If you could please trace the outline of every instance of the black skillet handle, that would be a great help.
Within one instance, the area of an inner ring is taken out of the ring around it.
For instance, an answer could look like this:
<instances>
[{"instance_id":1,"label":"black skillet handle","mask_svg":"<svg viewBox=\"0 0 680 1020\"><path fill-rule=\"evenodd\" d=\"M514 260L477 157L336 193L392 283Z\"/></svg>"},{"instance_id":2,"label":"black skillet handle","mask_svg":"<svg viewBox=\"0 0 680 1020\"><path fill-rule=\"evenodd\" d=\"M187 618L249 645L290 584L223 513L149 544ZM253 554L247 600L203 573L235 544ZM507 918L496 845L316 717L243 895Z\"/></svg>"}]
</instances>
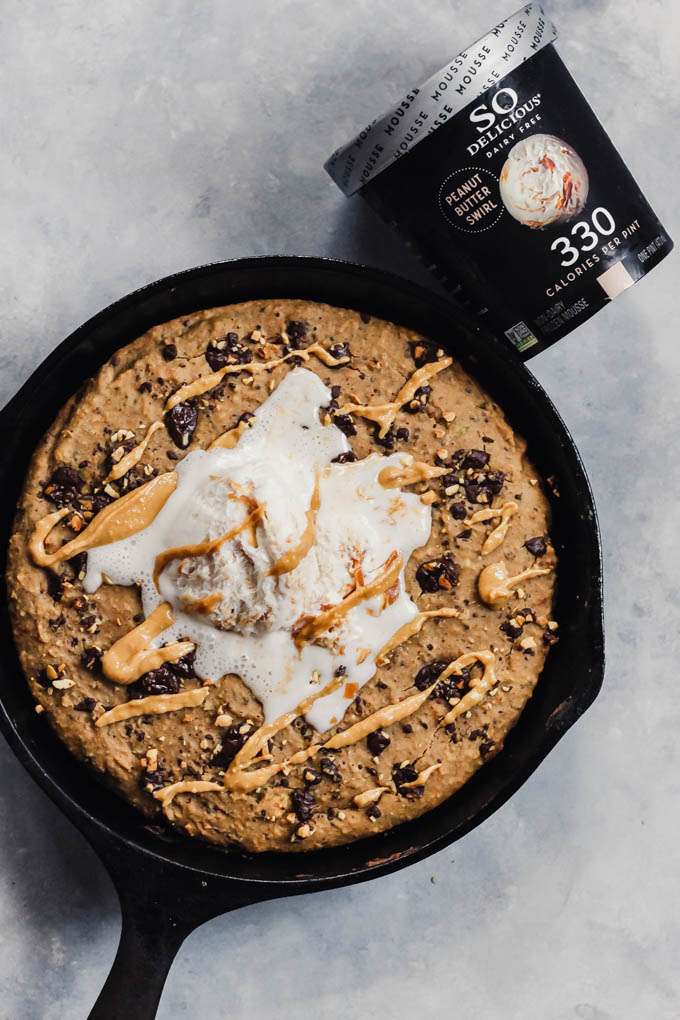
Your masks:
<instances>
[{"instance_id":1,"label":"black skillet handle","mask_svg":"<svg viewBox=\"0 0 680 1020\"><path fill-rule=\"evenodd\" d=\"M182 942L197 927L216 916L268 897L245 894L236 884L225 879L204 877L200 874L156 859L151 866L130 851L98 844L95 848L110 873L119 896L122 914L122 929L118 950L108 977L89 1016L89 1020L154 1020L168 973Z\"/></svg>"}]
</instances>

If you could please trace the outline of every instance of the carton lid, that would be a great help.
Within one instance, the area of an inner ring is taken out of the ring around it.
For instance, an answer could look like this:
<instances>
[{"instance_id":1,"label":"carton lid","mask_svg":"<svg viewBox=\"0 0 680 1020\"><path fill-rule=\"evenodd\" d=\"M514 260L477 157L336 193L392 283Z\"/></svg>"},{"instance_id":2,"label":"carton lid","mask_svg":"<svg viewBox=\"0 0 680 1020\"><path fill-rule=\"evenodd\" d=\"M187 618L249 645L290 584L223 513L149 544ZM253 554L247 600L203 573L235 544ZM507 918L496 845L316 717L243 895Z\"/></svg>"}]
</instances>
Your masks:
<instances>
[{"instance_id":1,"label":"carton lid","mask_svg":"<svg viewBox=\"0 0 680 1020\"><path fill-rule=\"evenodd\" d=\"M366 127L353 139L336 150L323 166L345 195L350 196L487 90L500 82L507 74L557 38L557 31L539 3L529 3L499 24L452 59L450 63L436 72L419 88L412 89L393 107Z\"/></svg>"}]
</instances>

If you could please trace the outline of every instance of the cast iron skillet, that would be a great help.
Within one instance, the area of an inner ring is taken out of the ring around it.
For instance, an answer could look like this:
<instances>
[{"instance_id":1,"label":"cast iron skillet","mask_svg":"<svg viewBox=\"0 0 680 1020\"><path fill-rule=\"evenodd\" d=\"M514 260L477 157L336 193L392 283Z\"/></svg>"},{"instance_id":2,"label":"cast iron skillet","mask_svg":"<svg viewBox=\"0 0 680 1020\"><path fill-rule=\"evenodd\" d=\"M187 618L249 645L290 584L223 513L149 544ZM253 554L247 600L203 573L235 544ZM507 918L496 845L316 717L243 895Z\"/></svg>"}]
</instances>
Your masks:
<instances>
[{"instance_id":1,"label":"cast iron skillet","mask_svg":"<svg viewBox=\"0 0 680 1020\"><path fill-rule=\"evenodd\" d=\"M501 403L515 427L529 439L531 456L543 477L554 477L552 537L560 558L557 615L561 640L551 651L537 690L502 752L475 775L455 796L418 820L348 846L301 854L249 854L223 851L177 835L158 836L132 808L102 787L65 749L35 709L15 654L3 654L0 696L0 726L19 760L92 845L113 877L122 908L122 933L116 961L90 1016L96 1020L153 1018L171 962L185 937L198 925L224 912L264 900L337 887L378 877L424 858L460 838L503 804L525 781L560 738L593 701L602 683L604 667L601 562L597 521L589 484L573 441L547 395L509 346L480 330L460 308L411 283L382 271L319 258L265 257L214 264L180 273L145 287L103 310L64 341L43 363L0 414L0 542L5 550L18 494L31 452L65 400L117 349L156 324L199 309L255 298L294 297L318 300L363 311L417 329L453 353ZM13 649L3 584L0 623L3 649Z\"/></svg>"}]
</instances>

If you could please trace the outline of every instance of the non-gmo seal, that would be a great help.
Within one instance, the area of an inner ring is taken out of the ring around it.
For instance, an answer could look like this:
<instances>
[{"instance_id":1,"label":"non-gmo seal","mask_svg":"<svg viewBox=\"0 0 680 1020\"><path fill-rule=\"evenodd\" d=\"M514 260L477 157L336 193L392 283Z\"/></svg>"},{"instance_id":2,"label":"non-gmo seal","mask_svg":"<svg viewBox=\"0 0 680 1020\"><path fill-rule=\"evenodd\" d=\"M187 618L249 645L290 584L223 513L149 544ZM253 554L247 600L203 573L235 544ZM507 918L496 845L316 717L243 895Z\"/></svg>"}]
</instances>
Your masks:
<instances>
[{"instance_id":1,"label":"non-gmo seal","mask_svg":"<svg viewBox=\"0 0 680 1020\"><path fill-rule=\"evenodd\" d=\"M480 233L491 228L498 222L504 211L504 206L500 197L498 177L487 168L479 167L462 167L446 177L439 190L439 204L444 215L453 226L466 233Z\"/></svg>"}]
</instances>

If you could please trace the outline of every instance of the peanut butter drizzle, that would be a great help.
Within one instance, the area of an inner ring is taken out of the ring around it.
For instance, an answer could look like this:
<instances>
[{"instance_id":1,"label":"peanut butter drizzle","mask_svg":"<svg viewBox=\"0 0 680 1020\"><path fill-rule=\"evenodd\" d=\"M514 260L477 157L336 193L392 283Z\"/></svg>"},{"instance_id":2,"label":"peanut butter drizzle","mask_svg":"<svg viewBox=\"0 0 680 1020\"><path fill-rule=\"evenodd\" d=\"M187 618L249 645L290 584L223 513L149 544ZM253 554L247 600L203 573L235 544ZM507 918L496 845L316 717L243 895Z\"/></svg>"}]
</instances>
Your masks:
<instances>
[{"instance_id":1,"label":"peanut butter drizzle","mask_svg":"<svg viewBox=\"0 0 680 1020\"><path fill-rule=\"evenodd\" d=\"M307 361L312 354L317 356L323 363L330 367L337 367L350 361L349 357L336 358L332 355L319 343L314 343L307 347L292 351L282 357L265 362L253 362L245 364L228 365L208 375L202 376L190 383L184 385L168 398L165 405L165 412L169 411L178 404L204 393L218 385L225 375L244 372L248 372L253 375L272 369L284 363L295 356Z\"/></svg>"},{"instance_id":2,"label":"peanut butter drizzle","mask_svg":"<svg viewBox=\"0 0 680 1020\"><path fill-rule=\"evenodd\" d=\"M469 690L439 723L439 727L449 725L454 719L468 711L481 701L487 693L497 682L494 670L495 654L489 650L466 653L452 663L440 674L438 681L445 679L453 673L461 672L462 668L480 661L483 667L483 675L479 678L471 678Z\"/></svg>"},{"instance_id":3,"label":"peanut butter drizzle","mask_svg":"<svg viewBox=\"0 0 680 1020\"><path fill-rule=\"evenodd\" d=\"M395 466L387 467L381 470L378 476L379 483L385 488L395 488L410 485L433 478L440 477L450 472L450 468L432 466L418 461L399 467Z\"/></svg>"},{"instance_id":4,"label":"peanut butter drizzle","mask_svg":"<svg viewBox=\"0 0 680 1020\"><path fill-rule=\"evenodd\" d=\"M101 661L102 670L107 678L119 684L130 684L145 673L158 668L166 662L175 661L194 650L195 644L191 642L175 642L159 649L150 648L148 644L174 622L169 603L165 602L160 605L141 623L113 644L103 655Z\"/></svg>"},{"instance_id":5,"label":"peanut butter drizzle","mask_svg":"<svg viewBox=\"0 0 680 1020\"><path fill-rule=\"evenodd\" d=\"M321 690L307 697L294 709L268 724L263 724L251 735L232 761L224 777L224 788L247 792L262 785L279 772L293 764L302 763L321 749L319 744L313 745L296 753L289 759L260 768L247 774L243 770L250 766L264 748L268 740L287 727L298 717L307 713L316 700L335 691L343 681L343 677L334 677L332 681Z\"/></svg>"},{"instance_id":6,"label":"peanut butter drizzle","mask_svg":"<svg viewBox=\"0 0 680 1020\"><path fill-rule=\"evenodd\" d=\"M353 608L362 602L388 591L398 579L403 563L397 552L393 551L388 558L379 574L368 584L358 582L354 590L339 603L314 617L305 620L293 634L294 642L299 651L307 643L314 640L323 633L330 629Z\"/></svg>"},{"instance_id":7,"label":"peanut butter drizzle","mask_svg":"<svg viewBox=\"0 0 680 1020\"><path fill-rule=\"evenodd\" d=\"M338 676L321 690L305 699L293 710L268 724L264 724L251 735L231 763L225 775L223 788L245 793L261 787L277 774L297 764L301 764L325 750L337 750L355 743L381 728L392 725L417 711L425 702L441 680L475 662L481 662L484 667L483 677L470 681L474 686L438 725L446 725L459 715L473 707L496 682L493 666L496 657L489 649L464 654L448 666L429 687L394 704L383 707L323 743L313 744L297 752L288 758L248 772L243 771L249 766L264 759L259 756L269 739L288 726L299 716L306 714L317 699L333 692L343 681ZM424 770L413 785L421 785L440 764ZM163 789L153 795L162 800ZM176 792L193 792L185 788Z\"/></svg>"},{"instance_id":8,"label":"peanut butter drizzle","mask_svg":"<svg viewBox=\"0 0 680 1020\"><path fill-rule=\"evenodd\" d=\"M551 573L551 568L540 568L532 567L514 576L508 576L505 564L502 561L489 565L482 570L478 579L478 589L480 597L485 603L495 608L501 606L513 593L513 588L524 580Z\"/></svg>"},{"instance_id":9,"label":"peanut butter drizzle","mask_svg":"<svg viewBox=\"0 0 680 1020\"><path fill-rule=\"evenodd\" d=\"M191 614L202 614L206 615L210 613L215 606L221 601L222 597L221 593L214 593L203 597L195 599L188 598L183 601L183 608L186 613Z\"/></svg>"},{"instance_id":10,"label":"peanut butter drizzle","mask_svg":"<svg viewBox=\"0 0 680 1020\"><path fill-rule=\"evenodd\" d=\"M164 423L159 420L152 423L149 427L143 440L134 447L115 464L104 481L109 482L119 479L135 466L141 459L145 452L150 440L155 432L164 427Z\"/></svg>"},{"instance_id":11,"label":"peanut butter drizzle","mask_svg":"<svg viewBox=\"0 0 680 1020\"><path fill-rule=\"evenodd\" d=\"M236 525L228 531L214 539L172 548L165 550L157 555L152 578L158 591L160 575L167 565L174 560L207 555L216 550L223 544L261 519L263 512L263 507L258 505L240 524Z\"/></svg>"},{"instance_id":12,"label":"peanut butter drizzle","mask_svg":"<svg viewBox=\"0 0 680 1020\"><path fill-rule=\"evenodd\" d=\"M315 470L315 484L310 503L310 507L306 514L307 524L299 541L295 547L284 553L268 571L268 576L280 576L294 570L310 551L315 539L316 519L320 504L319 471L316 465Z\"/></svg>"},{"instance_id":13,"label":"peanut butter drizzle","mask_svg":"<svg viewBox=\"0 0 680 1020\"><path fill-rule=\"evenodd\" d=\"M106 712L96 720L95 727L101 727L142 715L156 715L202 705L210 692L210 686L193 689L174 694L154 695L120 704Z\"/></svg>"},{"instance_id":14,"label":"peanut butter drizzle","mask_svg":"<svg viewBox=\"0 0 680 1020\"><path fill-rule=\"evenodd\" d=\"M486 555L494 551L501 545L507 535L511 519L519 510L518 504L514 501L507 501L502 507L494 509L490 508L477 511L470 518L465 520L465 525L472 525L500 517L500 522L487 536L481 548L481 554Z\"/></svg>"},{"instance_id":15,"label":"peanut butter drizzle","mask_svg":"<svg viewBox=\"0 0 680 1020\"><path fill-rule=\"evenodd\" d=\"M224 791L224 787L220 784L209 781L201 780L181 780L154 792L153 797L161 802L161 807L164 809L172 802L177 795L184 793L198 794L199 793Z\"/></svg>"},{"instance_id":16,"label":"peanut butter drizzle","mask_svg":"<svg viewBox=\"0 0 680 1020\"><path fill-rule=\"evenodd\" d=\"M81 533L52 553L45 552L44 544L52 528L70 511L64 508L43 518L36 524L29 542L29 552L34 562L40 566L50 566L70 558L83 551L127 538L146 528L156 517L176 487L177 477L176 472L168 472L154 478L102 509Z\"/></svg>"},{"instance_id":17,"label":"peanut butter drizzle","mask_svg":"<svg viewBox=\"0 0 680 1020\"><path fill-rule=\"evenodd\" d=\"M460 616L460 612L454 608L442 608L419 613L412 621L407 623L397 630L379 652L376 660L378 665L384 665L390 652L413 636L419 633L427 620L436 617L452 617L456 618Z\"/></svg>"},{"instance_id":18,"label":"peanut butter drizzle","mask_svg":"<svg viewBox=\"0 0 680 1020\"><path fill-rule=\"evenodd\" d=\"M390 788L383 786L368 789L358 794L353 797L353 803L358 807L364 807L377 802L381 797L383 793L388 791Z\"/></svg>"},{"instance_id":19,"label":"peanut butter drizzle","mask_svg":"<svg viewBox=\"0 0 680 1020\"><path fill-rule=\"evenodd\" d=\"M247 420L241 421L237 426L223 433L214 440L207 448L210 451L219 447L227 449L231 449L235 448L242 435L255 423L255 418Z\"/></svg>"},{"instance_id":20,"label":"peanut butter drizzle","mask_svg":"<svg viewBox=\"0 0 680 1020\"><path fill-rule=\"evenodd\" d=\"M376 405L347 404L340 408L337 413L343 413L356 414L380 425L379 438L383 438L394 421L399 410L413 398L418 388L431 378L451 365L453 361L449 356L434 362L427 363L415 371L399 391L392 402Z\"/></svg>"}]
</instances>

